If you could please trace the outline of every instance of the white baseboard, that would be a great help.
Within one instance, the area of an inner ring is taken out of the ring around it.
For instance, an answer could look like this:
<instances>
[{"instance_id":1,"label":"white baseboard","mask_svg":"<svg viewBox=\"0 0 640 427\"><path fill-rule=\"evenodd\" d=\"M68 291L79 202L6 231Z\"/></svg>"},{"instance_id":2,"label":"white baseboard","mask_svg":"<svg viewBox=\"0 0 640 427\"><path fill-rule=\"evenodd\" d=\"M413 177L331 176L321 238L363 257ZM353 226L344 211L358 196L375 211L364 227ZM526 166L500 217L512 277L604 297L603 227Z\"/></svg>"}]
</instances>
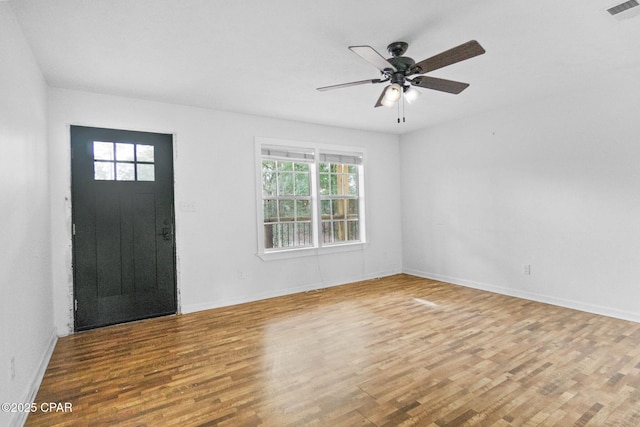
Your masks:
<instances>
[{"instance_id":1,"label":"white baseboard","mask_svg":"<svg viewBox=\"0 0 640 427\"><path fill-rule=\"evenodd\" d=\"M25 402L34 403L37 394L57 342L58 336L55 328L54 327L48 340L46 348L39 363L37 370L35 372L25 396L18 402ZM28 413L13 413L14 417L10 421L8 425L18 427L23 426L27 419Z\"/></svg>"},{"instance_id":2,"label":"white baseboard","mask_svg":"<svg viewBox=\"0 0 640 427\"><path fill-rule=\"evenodd\" d=\"M400 270L389 271L369 274L370 275L348 278L344 278L339 281L331 282L313 283L302 286L298 286L258 293L243 297L222 299L217 301L211 301L203 303L182 305L180 312L184 314L245 303L298 293L311 291L324 288L332 287L365 280L388 276L401 273Z\"/></svg>"},{"instance_id":3,"label":"white baseboard","mask_svg":"<svg viewBox=\"0 0 640 427\"><path fill-rule=\"evenodd\" d=\"M574 300L571 300L517 289L507 288L460 278L442 275L434 273L411 269L405 269L404 273L420 277L444 282L505 295L539 302L605 316L640 323L640 313L630 312L609 307L601 306Z\"/></svg>"}]
</instances>

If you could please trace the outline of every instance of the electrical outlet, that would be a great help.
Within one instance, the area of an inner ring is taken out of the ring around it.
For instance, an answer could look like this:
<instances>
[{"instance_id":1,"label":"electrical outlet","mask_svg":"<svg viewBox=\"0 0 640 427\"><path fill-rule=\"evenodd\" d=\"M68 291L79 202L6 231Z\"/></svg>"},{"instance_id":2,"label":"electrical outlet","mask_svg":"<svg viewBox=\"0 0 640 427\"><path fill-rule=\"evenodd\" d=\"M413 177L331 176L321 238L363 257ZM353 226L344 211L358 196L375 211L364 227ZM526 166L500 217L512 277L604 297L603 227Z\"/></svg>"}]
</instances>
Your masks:
<instances>
[{"instance_id":1,"label":"electrical outlet","mask_svg":"<svg viewBox=\"0 0 640 427\"><path fill-rule=\"evenodd\" d=\"M531 273L531 265L527 264L523 265L523 274L526 275L530 275Z\"/></svg>"},{"instance_id":2,"label":"electrical outlet","mask_svg":"<svg viewBox=\"0 0 640 427\"><path fill-rule=\"evenodd\" d=\"M240 270L238 272L238 279L243 280L246 278L245 275L244 271Z\"/></svg>"},{"instance_id":3,"label":"electrical outlet","mask_svg":"<svg viewBox=\"0 0 640 427\"><path fill-rule=\"evenodd\" d=\"M10 368L11 376L11 380L14 380L16 375L15 362L15 357L11 357L10 362Z\"/></svg>"}]
</instances>

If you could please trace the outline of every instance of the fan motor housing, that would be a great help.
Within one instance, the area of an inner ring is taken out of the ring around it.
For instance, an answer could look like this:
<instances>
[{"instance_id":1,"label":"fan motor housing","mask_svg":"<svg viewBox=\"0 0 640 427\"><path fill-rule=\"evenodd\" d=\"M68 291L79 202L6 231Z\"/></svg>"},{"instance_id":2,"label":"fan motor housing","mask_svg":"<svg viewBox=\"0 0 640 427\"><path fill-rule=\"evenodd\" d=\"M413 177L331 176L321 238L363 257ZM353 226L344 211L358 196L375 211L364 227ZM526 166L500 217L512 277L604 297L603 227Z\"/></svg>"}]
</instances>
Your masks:
<instances>
[{"instance_id":1,"label":"fan motor housing","mask_svg":"<svg viewBox=\"0 0 640 427\"><path fill-rule=\"evenodd\" d=\"M404 74L411 69L415 62L412 58L403 56L393 57L386 60L393 65L398 71Z\"/></svg>"}]
</instances>

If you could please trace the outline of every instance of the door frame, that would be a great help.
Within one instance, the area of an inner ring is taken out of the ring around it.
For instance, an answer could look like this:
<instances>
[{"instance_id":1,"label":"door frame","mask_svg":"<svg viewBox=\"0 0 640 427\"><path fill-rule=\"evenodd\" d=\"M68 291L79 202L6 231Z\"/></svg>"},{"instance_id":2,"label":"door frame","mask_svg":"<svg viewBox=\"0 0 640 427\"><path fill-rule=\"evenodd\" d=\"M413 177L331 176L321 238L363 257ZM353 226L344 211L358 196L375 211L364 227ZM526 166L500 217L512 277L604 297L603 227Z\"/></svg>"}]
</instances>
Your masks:
<instances>
[{"instance_id":1,"label":"door frame","mask_svg":"<svg viewBox=\"0 0 640 427\"><path fill-rule=\"evenodd\" d=\"M172 236L172 248L171 261L173 265L174 302L175 310L173 313L147 317L145 318L150 318L162 316L180 314L180 294L178 284L177 239L175 192L176 137L175 133L158 131L98 126L94 126L83 124L68 124L67 130L68 132L69 162L69 201L70 199L69 207L71 255L71 275L72 295L71 306L73 333L110 326L108 325L86 328L77 326L77 296L75 230L73 191L73 155L72 134L71 129L74 127L81 127L119 131L162 134L171 136L171 186L170 190L171 202L170 214L173 231ZM111 325L126 323L130 321L116 323Z\"/></svg>"}]
</instances>

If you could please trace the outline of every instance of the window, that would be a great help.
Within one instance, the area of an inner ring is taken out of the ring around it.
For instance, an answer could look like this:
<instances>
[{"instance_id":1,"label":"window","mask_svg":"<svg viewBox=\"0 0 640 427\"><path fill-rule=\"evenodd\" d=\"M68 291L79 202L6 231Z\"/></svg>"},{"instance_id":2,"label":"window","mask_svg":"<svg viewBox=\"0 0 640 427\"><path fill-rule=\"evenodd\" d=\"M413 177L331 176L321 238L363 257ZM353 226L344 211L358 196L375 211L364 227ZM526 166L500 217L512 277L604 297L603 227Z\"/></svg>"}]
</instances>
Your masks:
<instances>
[{"instance_id":1,"label":"window","mask_svg":"<svg viewBox=\"0 0 640 427\"><path fill-rule=\"evenodd\" d=\"M363 153L359 151L344 151L344 147L313 146L296 143L284 144L280 141L256 138L259 198L259 252L263 254L287 251L335 247L364 242Z\"/></svg>"},{"instance_id":2,"label":"window","mask_svg":"<svg viewBox=\"0 0 640 427\"><path fill-rule=\"evenodd\" d=\"M95 180L124 181L155 181L154 145L148 145L128 143L121 143L93 141L94 177Z\"/></svg>"}]
</instances>

